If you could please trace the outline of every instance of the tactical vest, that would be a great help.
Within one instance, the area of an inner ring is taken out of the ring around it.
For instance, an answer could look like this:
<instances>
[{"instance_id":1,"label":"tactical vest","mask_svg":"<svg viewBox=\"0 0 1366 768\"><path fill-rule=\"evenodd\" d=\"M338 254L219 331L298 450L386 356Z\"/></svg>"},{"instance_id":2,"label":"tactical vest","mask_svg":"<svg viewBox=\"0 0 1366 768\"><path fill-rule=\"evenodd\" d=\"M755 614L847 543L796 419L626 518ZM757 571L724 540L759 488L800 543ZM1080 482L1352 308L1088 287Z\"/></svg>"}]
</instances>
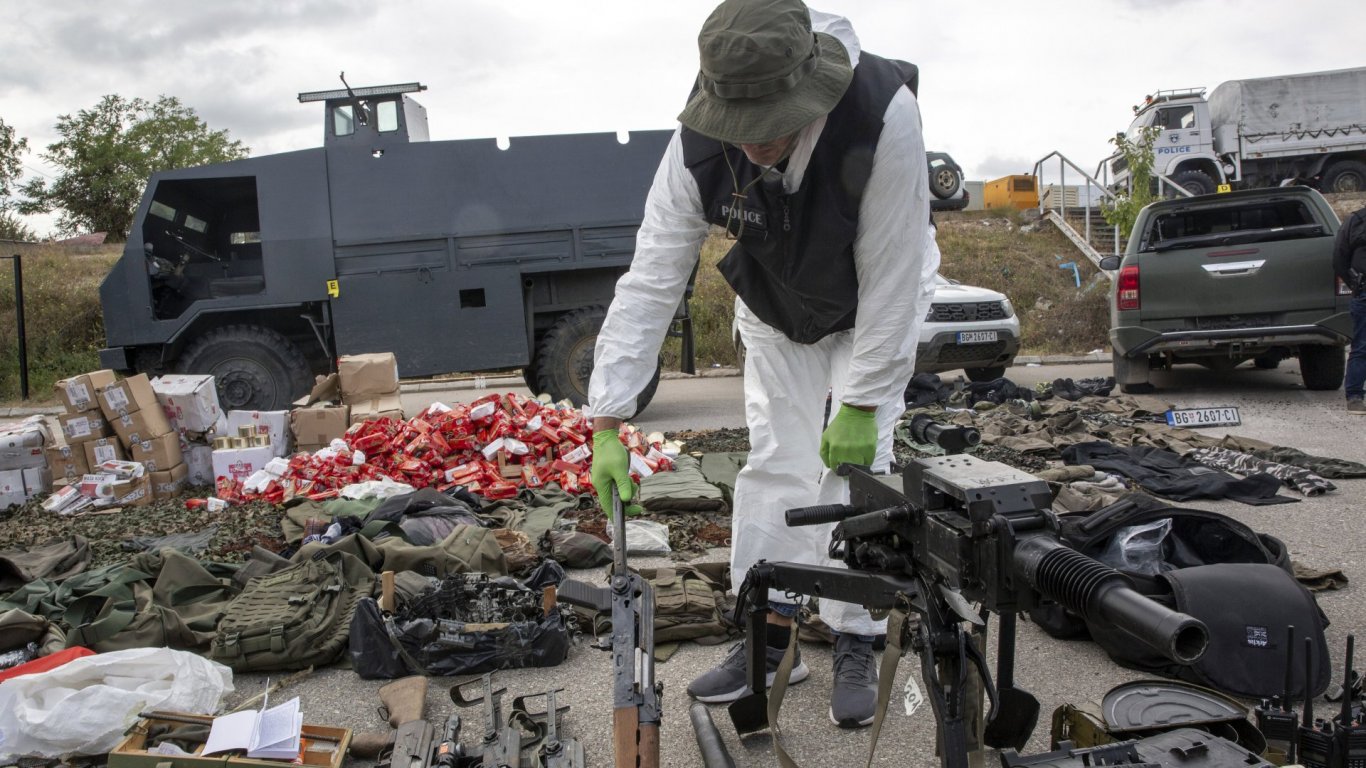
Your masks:
<instances>
[{"instance_id":1,"label":"tactical vest","mask_svg":"<svg viewBox=\"0 0 1366 768\"><path fill-rule=\"evenodd\" d=\"M737 205L733 194L749 185L763 170L749 161L739 147L725 144L683 128L681 134L685 165L697 181L706 219L740 237L718 266L727 281L757 317L799 343L813 343L830 334L854 327L857 306L858 284L853 255L859 212L889 102L901 87L917 88L918 72L914 65L862 52L850 86L827 118L798 190L786 195L779 180L756 182L747 192L742 206Z\"/></svg>"}]
</instances>

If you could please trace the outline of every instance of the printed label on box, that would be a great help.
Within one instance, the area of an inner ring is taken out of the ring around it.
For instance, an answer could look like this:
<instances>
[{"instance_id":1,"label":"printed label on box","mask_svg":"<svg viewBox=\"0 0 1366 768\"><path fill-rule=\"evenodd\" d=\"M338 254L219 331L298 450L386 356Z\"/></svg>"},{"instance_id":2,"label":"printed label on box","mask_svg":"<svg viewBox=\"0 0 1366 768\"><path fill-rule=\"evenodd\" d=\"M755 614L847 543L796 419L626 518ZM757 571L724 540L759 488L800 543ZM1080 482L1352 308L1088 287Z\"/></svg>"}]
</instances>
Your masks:
<instances>
[{"instance_id":1,"label":"printed label on box","mask_svg":"<svg viewBox=\"0 0 1366 768\"><path fill-rule=\"evenodd\" d=\"M118 412L126 411L129 405L129 401L125 392L120 388L109 388L104 391L105 400L111 409Z\"/></svg>"},{"instance_id":2,"label":"printed label on box","mask_svg":"<svg viewBox=\"0 0 1366 768\"><path fill-rule=\"evenodd\" d=\"M68 400L77 408L83 408L91 402L91 394L88 387L82 382L78 381L66 383L65 388Z\"/></svg>"},{"instance_id":3,"label":"printed label on box","mask_svg":"<svg viewBox=\"0 0 1366 768\"><path fill-rule=\"evenodd\" d=\"M71 419L67 424L66 434L70 438L88 437L92 434L90 422L88 418Z\"/></svg>"}]
</instances>

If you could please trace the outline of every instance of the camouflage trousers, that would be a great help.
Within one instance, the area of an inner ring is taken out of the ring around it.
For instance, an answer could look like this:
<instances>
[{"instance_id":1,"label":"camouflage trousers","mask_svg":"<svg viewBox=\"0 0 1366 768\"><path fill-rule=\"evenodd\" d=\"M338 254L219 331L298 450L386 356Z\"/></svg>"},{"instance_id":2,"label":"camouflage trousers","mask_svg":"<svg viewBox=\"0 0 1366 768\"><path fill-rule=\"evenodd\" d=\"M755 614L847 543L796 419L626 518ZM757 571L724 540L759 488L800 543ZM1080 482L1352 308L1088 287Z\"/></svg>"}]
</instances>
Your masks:
<instances>
[{"instance_id":1,"label":"camouflage trousers","mask_svg":"<svg viewBox=\"0 0 1366 768\"><path fill-rule=\"evenodd\" d=\"M1261 473L1270 474L1306 496L1317 496L1336 489L1331 482L1305 468L1263 460L1249 454L1220 448L1197 448L1185 455L1204 466L1242 475Z\"/></svg>"}]
</instances>

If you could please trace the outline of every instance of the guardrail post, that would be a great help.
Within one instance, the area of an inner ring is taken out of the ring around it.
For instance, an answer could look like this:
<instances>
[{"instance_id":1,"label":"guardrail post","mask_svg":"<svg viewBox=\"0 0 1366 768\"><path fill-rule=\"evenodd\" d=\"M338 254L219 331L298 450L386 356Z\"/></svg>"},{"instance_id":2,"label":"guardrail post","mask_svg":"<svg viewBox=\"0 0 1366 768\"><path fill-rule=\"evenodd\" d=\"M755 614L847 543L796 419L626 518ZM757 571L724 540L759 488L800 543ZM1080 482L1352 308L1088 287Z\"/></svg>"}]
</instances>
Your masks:
<instances>
[{"instance_id":1,"label":"guardrail post","mask_svg":"<svg viewBox=\"0 0 1366 768\"><path fill-rule=\"evenodd\" d=\"M0 258L9 258L13 260L13 277L15 289L16 328L17 334L21 400L29 400L29 390L28 367L26 344L26 335L24 321L24 306L21 256L17 253L10 256Z\"/></svg>"}]
</instances>

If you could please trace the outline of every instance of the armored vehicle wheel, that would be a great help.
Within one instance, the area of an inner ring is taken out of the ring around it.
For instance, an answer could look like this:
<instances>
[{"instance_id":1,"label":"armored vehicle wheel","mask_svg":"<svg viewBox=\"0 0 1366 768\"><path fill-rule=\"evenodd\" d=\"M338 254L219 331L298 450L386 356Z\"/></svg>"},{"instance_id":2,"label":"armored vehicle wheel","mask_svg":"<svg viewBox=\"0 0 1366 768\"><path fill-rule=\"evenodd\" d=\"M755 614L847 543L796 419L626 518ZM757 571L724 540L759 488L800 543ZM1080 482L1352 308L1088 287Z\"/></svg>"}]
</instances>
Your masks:
<instances>
[{"instance_id":1,"label":"armored vehicle wheel","mask_svg":"<svg viewBox=\"0 0 1366 768\"><path fill-rule=\"evenodd\" d=\"M1172 177L1172 181L1189 192L1193 195L1203 195L1215 193L1217 188L1215 181L1211 176L1203 171L1195 170L1180 171Z\"/></svg>"},{"instance_id":2,"label":"armored vehicle wheel","mask_svg":"<svg viewBox=\"0 0 1366 768\"><path fill-rule=\"evenodd\" d=\"M1366 164L1359 161L1350 160L1334 163L1323 176L1322 187L1323 192L1339 193L1366 191Z\"/></svg>"},{"instance_id":3,"label":"armored vehicle wheel","mask_svg":"<svg viewBox=\"0 0 1366 768\"><path fill-rule=\"evenodd\" d=\"M1345 372L1345 355L1343 347L1322 345L1306 345L1300 347L1299 356L1302 380L1306 389L1320 391L1337 389L1342 385Z\"/></svg>"},{"instance_id":4,"label":"armored vehicle wheel","mask_svg":"<svg viewBox=\"0 0 1366 768\"><path fill-rule=\"evenodd\" d=\"M310 369L304 355L293 342L274 330L252 325L233 325L209 330L185 348L180 357L177 370L182 373L209 374L214 376L222 410L283 410L289 408L292 401L309 390L311 383Z\"/></svg>"},{"instance_id":5,"label":"armored vehicle wheel","mask_svg":"<svg viewBox=\"0 0 1366 768\"><path fill-rule=\"evenodd\" d=\"M591 376L596 338L606 315L604 307L588 307L562 315L546 334L538 346L534 365L540 392L548 392L554 400L567 399L579 408L586 404L589 380ZM635 417L643 410L653 397L659 381L660 369L658 363L655 372L647 386L638 396Z\"/></svg>"},{"instance_id":6,"label":"armored vehicle wheel","mask_svg":"<svg viewBox=\"0 0 1366 768\"><path fill-rule=\"evenodd\" d=\"M968 379L973 382L989 382L1003 377L1006 370L1006 366L990 366L992 367L972 368L968 368L964 369Z\"/></svg>"},{"instance_id":7,"label":"armored vehicle wheel","mask_svg":"<svg viewBox=\"0 0 1366 768\"><path fill-rule=\"evenodd\" d=\"M534 363L528 363L522 370L523 381L533 396L540 395L540 388L538 374Z\"/></svg>"}]
</instances>

